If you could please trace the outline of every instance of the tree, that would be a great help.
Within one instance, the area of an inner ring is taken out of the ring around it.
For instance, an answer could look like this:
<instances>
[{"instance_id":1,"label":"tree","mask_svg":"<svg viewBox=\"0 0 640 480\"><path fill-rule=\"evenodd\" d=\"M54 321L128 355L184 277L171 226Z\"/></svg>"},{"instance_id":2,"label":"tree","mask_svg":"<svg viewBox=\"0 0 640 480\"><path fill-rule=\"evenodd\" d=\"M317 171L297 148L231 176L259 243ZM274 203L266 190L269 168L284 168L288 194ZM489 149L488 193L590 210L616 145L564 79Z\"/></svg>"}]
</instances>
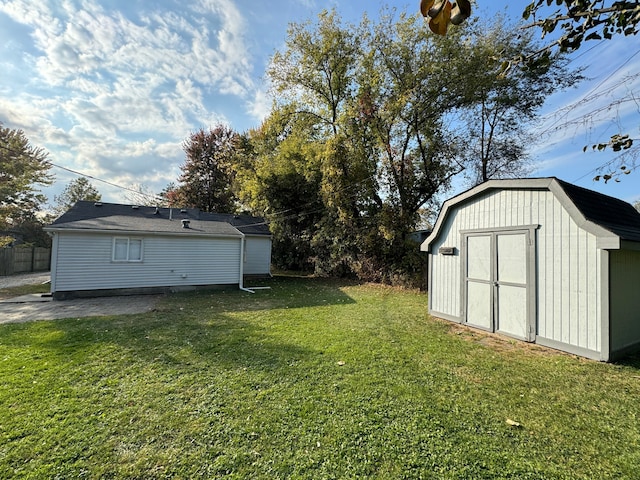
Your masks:
<instances>
[{"instance_id":1,"label":"tree","mask_svg":"<svg viewBox=\"0 0 640 480\"><path fill-rule=\"evenodd\" d=\"M68 184L59 196L54 196L54 200L56 204L53 208L54 215L58 216L64 213L68 210L78 201L84 200L97 202L101 200L101 195L89 181L86 177L79 177Z\"/></svg>"},{"instance_id":2,"label":"tree","mask_svg":"<svg viewBox=\"0 0 640 480\"><path fill-rule=\"evenodd\" d=\"M502 66L503 76L515 66L520 66L524 63L530 68L544 67L557 51L561 53L572 52L579 49L585 41L593 40L612 39L614 35L637 35L640 18L640 3L636 0L631 1L619 0L534 0L523 10L523 19L533 21L523 28L541 28L543 37L559 32L559 36L552 42L536 50L519 52L511 58L504 59ZM610 141L590 146L595 150L602 151L609 148L615 152L620 152L616 162L607 162L601 169L602 173L596 176L593 180L607 182L612 179L619 181L620 177L631 173L637 166L637 161L640 156L640 149L633 145L634 140L627 134L618 133L611 136ZM430 29L437 34L446 35L449 23L460 24L472 14L468 0L457 0L453 4L448 0L421 0L420 11L429 22ZM627 103L638 103L633 92L623 98L614 100L608 108ZM605 108L591 112L583 117L584 124L602 112ZM545 8L553 8L553 12L545 12ZM505 153L513 153L513 149L508 149Z\"/></svg>"},{"instance_id":3,"label":"tree","mask_svg":"<svg viewBox=\"0 0 640 480\"><path fill-rule=\"evenodd\" d=\"M313 254L311 243L325 212L325 208L321 193L321 176L317 157L312 152L316 146L306 142L306 137L294 134L295 126L290 125L297 119L286 111L275 109L259 128L248 132L247 136L252 149L245 157L245 162L238 173L241 199L254 213L267 217L274 239L273 244L272 261L275 266L282 269L306 271L314 271Z\"/></svg>"},{"instance_id":4,"label":"tree","mask_svg":"<svg viewBox=\"0 0 640 480\"><path fill-rule=\"evenodd\" d=\"M463 83L466 59L456 48L459 40L459 30L446 37L435 37L421 27L416 17L401 15L398 20L388 13L372 30L368 39L370 47L360 78L359 99L363 126L370 131L379 153L379 169L382 190L380 195L385 199L380 218L383 236L388 244L388 252L404 250L399 245L418 220L418 211L439 192L447 188L452 178L463 170L462 164L457 160L460 146L448 126L447 115L464 103L464 89L459 88Z\"/></svg>"},{"instance_id":5,"label":"tree","mask_svg":"<svg viewBox=\"0 0 640 480\"><path fill-rule=\"evenodd\" d=\"M640 5L638 1L572 0L535 0L526 7L523 13L524 20L533 19L529 27L541 27L543 36L554 32L559 26L561 31L560 37L550 45L536 53L547 53L555 47L564 52L574 51L580 48L583 41L607 39L611 39L614 35L634 35L638 33L638 24L640 20ZM544 18L537 19L539 12L545 7L550 7L554 3L556 7L552 14L539 15Z\"/></svg>"},{"instance_id":6,"label":"tree","mask_svg":"<svg viewBox=\"0 0 640 480\"><path fill-rule=\"evenodd\" d=\"M166 207L180 207L186 205L186 201L182 198L180 189L174 182L170 182L157 196L159 200L160 205Z\"/></svg>"},{"instance_id":7,"label":"tree","mask_svg":"<svg viewBox=\"0 0 640 480\"><path fill-rule=\"evenodd\" d=\"M180 194L187 206L200 209L206 212L218 212L231 213L237 210L237 198L234 192L234 164L239 153L237 144L239 135L231 129L223 125L218 125L208 131L201 129L192 133L183 145L186 156L185 163L181 166L182 174L179 180L179 186Z\"/></svg>"},{"instance_id":8,"label":"tree","mask_svg":"<svg viewBox=\"0 0 640 480\"><path fill-rule=\"evenodd\" d=\"M235 173L243 202L269 219L274 236L274 263L291 268L307 267L320 274L354 275L367 280L396 282L418 277L422 270L417 248L408 235L421 222L421 213L430 209L456 176L466 168L465 160L472 132L458 121L463 112L476 120L476 131L483 131L476 112L496 112L484 118L490 125L492 144L484 150L484 175L496 175L494 159L514 142L505 124L520 124L522 113L532 119L545 94L563 82L543 76L553 68L523 71L514 79L496 79L501 69L499 56L527 44L507 29L492 28L489 36L467 24L445 36L430 35L417 17L387 13L374 25L365 16L358 26L344 25L334 11L320 13L317 23L291 24L284 51L275 53L268 71L276 96L274 108L262 126L249 134L242 168ZM522 160L526 143L508 157L513 172ZM529 99L528 86L536 91Z\"/></svg>"},{"instance_id":9,"label":"tree","mask_svg":"<svg viewBox=\"0 0 640 480\"><path fill-rule=\"evenodd\" d=\"M355 79L361 55L362 27L344 26L334 11L319 14L317 26L309 23L290 25L285 51L275 53L268 72L279 100L269 129L264 131L276 135L269 141L278 148L277 158L296 158L296 170L287 172L289 182L302 174L307 181L301 183L309 193L311 202L304 202L306 210L290 220L290 230L306 229L298 235L299 260L311 251L304 262L312 264L316 273L331 274L348 274L361 252L360 234L366 230L369 217L365 213L371 206L371 193L376 191L377 156L353 123L356 113ZM288 209L296 211L296 206L290 204ZM300 193L289 189L288 195Z\"/></svg>"},{"instance_id":10,"label":"tree","mask_svg":"<svg viewBox=\"0 0 640 480\"><path fill-rule=\"evenodd\" d=\"M127 202L134 205L145 206L160 206L163 202L162 196L154 194L148 186L138 183L130 186L125 193L124 197Z\"/></svg>"},{"instance_id":11,"label":"tree","mask_svg":"<svg viewBox=\"0 0 640 480\"><path fill-rule=\"evenodd\" d=\"M462 110L467 129L465 142L466 176L475 184L494 178L518 177L528 174L527 147L536 141L530 133L530 127L547 98L554 92L574 85L582 79L580 72L567 69L567 59L561 54L550 55L544 62L519 63L513 66L507 75L501 75L503 62L518 55L526 55L539 49L538 43L533 41L531 34L514 36L515 28L499 17L489 25L474 25L469 27L475 30L473 42L468 42L469 68L474 78L470 85L466 105Z\"/></svg>"},{"instance_id":12,"label":"tree","mask_svg":"<svg viewBox=\"0 0 640 480\"><path fill-rule=\"evenodd\" d=\"M51 166L47 161L48 154L41 148L32 146L23 131L3 127L0 123L0 228L8 228L17 226L24 222L37 222L36 214L39 210L41 205L46 201L46 197L40 192L39 187L50 185L54 179L48 172Z\"/></svg>"}]
</instances>

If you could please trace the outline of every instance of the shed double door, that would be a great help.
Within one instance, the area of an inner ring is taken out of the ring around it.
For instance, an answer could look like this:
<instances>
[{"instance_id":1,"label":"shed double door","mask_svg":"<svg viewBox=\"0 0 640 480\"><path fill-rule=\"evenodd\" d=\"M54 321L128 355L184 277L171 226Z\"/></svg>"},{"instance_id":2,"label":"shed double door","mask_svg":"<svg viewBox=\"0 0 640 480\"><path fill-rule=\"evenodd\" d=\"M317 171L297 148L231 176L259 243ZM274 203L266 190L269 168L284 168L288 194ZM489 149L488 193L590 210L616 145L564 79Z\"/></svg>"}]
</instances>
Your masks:
<instances>
[{"instance_id":1,"label":"shed double door","mask_svg":"<svg viewBox=\"0 0 640 480\"><path fill-rule=\"evenodd\" d=\"M464 235L465 251L465 272L464 276L465 304L464 319L469 325L531 341L535 340L535 330L530 306L533 283L530 279L531 269L535 268L531 255L533 247L529 230L470 233Z\"/></svg>"}]
</instances>

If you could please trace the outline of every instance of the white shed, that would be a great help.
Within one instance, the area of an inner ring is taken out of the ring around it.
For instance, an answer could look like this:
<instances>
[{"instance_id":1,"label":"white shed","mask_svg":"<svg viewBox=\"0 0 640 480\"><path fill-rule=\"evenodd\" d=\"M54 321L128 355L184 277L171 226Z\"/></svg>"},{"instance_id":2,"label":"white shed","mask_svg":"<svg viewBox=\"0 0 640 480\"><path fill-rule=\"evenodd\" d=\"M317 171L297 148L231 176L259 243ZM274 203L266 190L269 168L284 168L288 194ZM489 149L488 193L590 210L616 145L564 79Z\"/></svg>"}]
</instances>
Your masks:
<instances>
[{"instance_id":1,"label":"white shed","mask_svg":"<svg viewBox=\"0 0 640 480\"><path fill-rule=\"evenodd\" d=\"M203 286L236 284L243 289L243 276L248 275L270 275L271 235L263 219L256 217L201 212L196 209L179 209L80 201L46 228L52 237L51 290L55 298L96 295L152 292Z\"/></svg>"},{"instance_id":2,"label":"white shed","mask_svg":"<svg viewBox=\"0 0 640 480\"><path fill-rule=\"evenodd\" d=\"M445 202L432 233L421 245L421 250L429 253L429 312L434 316L602 361L611 361L640 348L640 214L629 203L553 178L488 181Z\"/></svg>"}]
</instances>

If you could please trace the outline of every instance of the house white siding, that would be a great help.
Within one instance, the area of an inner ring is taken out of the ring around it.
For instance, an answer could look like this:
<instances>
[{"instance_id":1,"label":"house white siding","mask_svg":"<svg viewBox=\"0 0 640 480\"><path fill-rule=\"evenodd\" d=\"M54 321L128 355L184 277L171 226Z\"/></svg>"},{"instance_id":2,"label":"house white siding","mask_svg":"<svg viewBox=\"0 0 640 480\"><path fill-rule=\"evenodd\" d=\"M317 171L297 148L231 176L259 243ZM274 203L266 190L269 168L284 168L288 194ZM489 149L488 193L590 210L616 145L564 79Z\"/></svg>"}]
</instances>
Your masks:
<instances>
[{"instance_id":1,"label":"house white siding","mask_svg":"<svg viewBox=\"0 0 640 480\"><path fill-rule=\"evenodd\" d=\"M244 274L249 275L266 275L270 274L271 255L271 238L262 236L247 236L245 240Z\"/></svg>"},{"instance_id":2,"label":"house white siding","mask_svg":"<svg viewBox=\"0 0 640 480\"><path fill-rule=\"evenodd\" d=\"M463 259L461 255L462 232L518 228L536 226L535 232L536 306L537 321L536 326L538 337L596 352L601 350L600 285L600 255L596 247L596 237L579 227L554 194L548 190L489 190L452 207L445 222L440 228L439 235L431 245L430 311L434 314L452 320L463 321L462 289ZM456 247L456 255L440 255L437 250L442 246Z\"/></svg>"},{"instance_id":3,"label":"house white siding","mask_svg":"<svg viewBox=\"0 0 640 480\"><path fill-rule=\"evenodd\" d=\"M52 287L56 292L130 288L233 284L239 283L239 269L241 242L239 238L205 238L155 235L151 236L128 235L130 238L143 238L143 256L141 262L114 262L112 258L113 238L120 235L93 233L57 232L54 244L54 252L55 264L52 268Z\"/></svg>"}]
</instances>

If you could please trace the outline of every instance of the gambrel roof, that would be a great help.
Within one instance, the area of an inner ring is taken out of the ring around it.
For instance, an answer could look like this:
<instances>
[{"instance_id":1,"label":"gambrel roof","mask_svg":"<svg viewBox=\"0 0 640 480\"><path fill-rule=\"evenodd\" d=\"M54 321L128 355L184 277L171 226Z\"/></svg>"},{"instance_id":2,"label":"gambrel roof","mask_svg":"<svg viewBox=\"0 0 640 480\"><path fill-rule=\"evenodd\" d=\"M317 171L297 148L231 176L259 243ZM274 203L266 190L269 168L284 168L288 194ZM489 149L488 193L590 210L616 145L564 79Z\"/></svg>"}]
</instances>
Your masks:
<instances>
[{"instance_id":1,"label":"gambrel roof","mask_svg":"<svg viewBox=\"0 0 640 480\"><path fill-rule=\"evenodd\" d=\"M611 249L621 249L621 242L640 242L640 213L630 204L622 200L574 185L554 177L540 178L490 180L468 190L444 202L432 234L421 244L421 250L428 251L430 245L438 236L441 228L452 208L462 205L476 197L492 190L508 190L512 189L531 190L549 190L556 196L577 224L598 237L600 248Z\"/></svg>"},{"instance_id":2,"label":"gambrel roof","mask_svg":"<svg viewBox=\"0 0 640 480\"><path fill-rule=\"evenodd\" d=\"M270 231L264 219L252 216L201 212L197 209L186 209L128 205L101 202L79 201L69 210L58 218L45 229L49 231L106 231L134 233L156 233L225 236L234 236L251 235L270 236ZM183 220L187 223L186 229Z\"/></svg>"}]
</instances>

